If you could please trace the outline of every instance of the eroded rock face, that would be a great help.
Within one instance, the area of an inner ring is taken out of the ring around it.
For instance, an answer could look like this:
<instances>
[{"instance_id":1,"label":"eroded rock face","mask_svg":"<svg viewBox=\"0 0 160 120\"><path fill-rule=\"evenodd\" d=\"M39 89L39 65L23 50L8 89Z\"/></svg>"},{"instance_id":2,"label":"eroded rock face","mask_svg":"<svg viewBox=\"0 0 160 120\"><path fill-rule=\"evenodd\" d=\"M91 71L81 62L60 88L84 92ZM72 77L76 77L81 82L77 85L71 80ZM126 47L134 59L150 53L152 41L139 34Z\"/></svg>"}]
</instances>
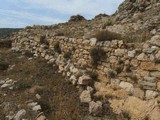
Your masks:
<instances>
[{"instance_id":1,"label":"eroded rock face","mask_svg":"<svg viewBox=\"0 0 160 120\"><path fill-rule=\"evenodd\" d=\"M148 115L149 117L150 118L154 118L154 120L158 120L160 119L160 115L159 106L158 108L157 104L155 100L148 101L144 101L139 99L135 97L130 97L125 100L110 100L111 106L115 112L119 114L120 113L123 111L127 113L131 116L131 119L145 119ZM154 114L157 116L152 115ZM151 109L152 108L154 109Z\"/></svg>"}]
</instances>

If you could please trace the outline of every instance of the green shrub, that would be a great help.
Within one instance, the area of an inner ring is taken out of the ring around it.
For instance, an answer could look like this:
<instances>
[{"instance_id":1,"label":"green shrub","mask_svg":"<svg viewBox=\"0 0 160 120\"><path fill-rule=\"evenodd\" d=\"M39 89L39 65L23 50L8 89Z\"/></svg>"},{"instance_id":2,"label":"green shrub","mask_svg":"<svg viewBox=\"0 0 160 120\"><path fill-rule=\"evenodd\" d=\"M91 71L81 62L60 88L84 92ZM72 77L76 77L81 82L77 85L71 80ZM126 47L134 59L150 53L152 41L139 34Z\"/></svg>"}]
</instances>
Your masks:
<instances>
[{"instance_id":1,"label":"green shrub","mask_svg":"<svg viewBox=\"0 0 160 120\"><path fill-rule=\"evenodd\" d=\"M58 41L54 46L54 48L55 52L56 52L60 54L61 54L61 49Z\"/></svg>"},{"instance_id":2,"label":"green shrub","mask_svg":"<svg viewBox=\"0 0 160 120\"><path fill-rule=\"evenodd\" d=\"M109 30L104 30L106 31L100 31L96 33L94 37L96 37L98 41L111 41L117 39L121 39L121 35L117 33L108 31Z\"/></svg>"},{"instance_id":3,"label":"green shrub","mask_svg":"<svg viewBox=\"0 0 160 120\"><path fill-rule=\"evenodd\" d=\"M103 28L104 29L108 26L112 26L113 24L113 23L110 19L104 23Z\"/></svg>"},{"instance_id":4,"label":"green shrub","mask_svg":"<svg viewBox=\"0 0 160 120\"><path fill-rule=\"evenodd\" d=\"M24 50L24 55L28 57L33 57L33 53L31 53L31 52L26 50L25 52Z\"/></svg>"},{"instance_id":5,"label":"green shrub","mask_svg":"<svg viewBox=\"0 0 160 120\"><path fill-rule=\"evenodd\" d=\"M89 71L85 72L94 80L97 80L98 79L98 75L97 72Z\"/></svg>"},{"instance_id":6,"label":"green shrub","mask_svg":"<svg viewBox=\"0 0 160 120\"><path fill-rule=\"evenodd\" d=\"M70 51L66 52L63 56L64 58L69 59L71 58L72 53Z\"/></svg>"},{"instance_id":7,"label":"green shrub","mask_svg":"<svg viewBox=\"0 0 160 120\"><path fill-rule=\"evenodd\" d=\"M48 47L49 43L46 39L46 36L40 36L40 43L43 44L47 45Z\"/></svg>"},{"instance_id":8,"label":"green shrub","mask_svg":"<svg viewBox=\"0 0 160 120\"><path fill-rule=\"evenodd\" d=\"M18 90L23 90L31 87L33 83L33 80L29 79L22 79L24 80L19 80L16 84Z\"/></svg>"},{"instance_id":9,"label":"green shrub","mask_svg":"<svg viewBox=\"0 0 160 120\"><path fill-rule=\"evenodd\" d=\"M92 60L91 64L94 65L92 66L96 68L98 66L98 62L106 57L106 53L103 49L99 48L93 48L92 50L91 48L90 55L92 59Z\"/></svg>"},{"instance_id":10,"label":"green shrub","mask_svg":"<svg viewBox=\"0 0 160 120\"><path fill-rule=\"evenodd\" d=\"M11 48L12 46L12 41L10 40L0 40L0 48Z\"/></svg>"},{"instance_id":11,"label":"green shrub","mask_svg":"<svg viewBox=\"0 0 160 120\"><path fill-rule=\"evenodd\" d=\"M3 61L0 61L0 70L7 70L9 66L9 64Z\"/></svg>"},{"instance_id":12,"label":"green shrub","mask_svg":"<svg viewBox=\"0 0 160 120\"><path fill-rule=\"evenodd\" d=\"M115 78L116 77L116 73L115 72L111 70L112 71L108 71L108 77L111 78Z\"/></svg>"}]
</instances>

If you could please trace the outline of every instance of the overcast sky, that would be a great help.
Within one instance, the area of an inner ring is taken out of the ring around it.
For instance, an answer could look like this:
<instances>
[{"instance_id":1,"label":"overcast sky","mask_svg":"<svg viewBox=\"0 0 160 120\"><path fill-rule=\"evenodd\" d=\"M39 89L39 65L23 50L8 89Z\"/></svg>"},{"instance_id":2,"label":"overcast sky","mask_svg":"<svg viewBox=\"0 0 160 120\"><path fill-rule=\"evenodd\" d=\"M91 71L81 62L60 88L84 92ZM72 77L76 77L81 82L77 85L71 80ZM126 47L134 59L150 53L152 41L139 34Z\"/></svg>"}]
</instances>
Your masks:
<instances>
[{"instance_id":1,"label":"overcast sky","mask_svg":"<svg viewBox=\"0 0 160 120\"><path fill-rule=\"evenodd\" d=\"M84 16L85 18L90 19L94 17L96 15L100 13L113 14L117 9L120 3L121 3L125 0L0 0L0 28L11 28L24 27L28 25L40 24L41 25L49 25L67 21L70 17L72 15L74 15L79 14Z\"/></svg>"}]
</instances>

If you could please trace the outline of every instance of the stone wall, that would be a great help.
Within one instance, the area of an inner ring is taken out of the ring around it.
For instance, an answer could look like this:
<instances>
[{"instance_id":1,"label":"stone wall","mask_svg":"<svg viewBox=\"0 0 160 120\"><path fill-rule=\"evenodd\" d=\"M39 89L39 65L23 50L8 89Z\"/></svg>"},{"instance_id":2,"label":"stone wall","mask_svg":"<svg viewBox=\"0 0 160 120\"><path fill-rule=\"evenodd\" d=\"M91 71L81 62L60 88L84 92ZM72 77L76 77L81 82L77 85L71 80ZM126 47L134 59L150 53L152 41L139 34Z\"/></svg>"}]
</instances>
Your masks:
<instances>
[{"instance_id":1,"label":"stone wall","mask_svg":"<svg viewBox=\"0 0 160 120\"><path fill-rule=\"evenodd\" d=\"M122 40L103 41L102 43L95 38L88 39L82 38L84 39L69 38L62 36L56 36L56 34L45 30L37 30L34 28L26 28L13 36L12 38L13 42L12 46L12 50L17 51L22 51L22 54L25 50L30 51L34 54L35 58L36 57L40 56L46 59L48 63L53 65L57 64L59 68L59 72L60 72L70 81L75 85L81 85L83 84L89 86L89 82L86 83L85 81L89 81L93 78L87 78L85 75L86 71L93 71L98 73L98 79L100 79L99 83L103 83L109 86L117 86L124 89L129 93L139 98L148 100L159 96L160 86L160 35L153 36L149 41L140 44L126 43ZM106 53L106 57L100 61L99 60L97 68L94 68L91 63L92 59L90 53L93 48L98 48L103 49ZM61 50L61 54L56 53L54 48L57 43L59 44ZM63 57L66 52L71 51L71 56L69 60Z\"/></svg>"}]
</instances>

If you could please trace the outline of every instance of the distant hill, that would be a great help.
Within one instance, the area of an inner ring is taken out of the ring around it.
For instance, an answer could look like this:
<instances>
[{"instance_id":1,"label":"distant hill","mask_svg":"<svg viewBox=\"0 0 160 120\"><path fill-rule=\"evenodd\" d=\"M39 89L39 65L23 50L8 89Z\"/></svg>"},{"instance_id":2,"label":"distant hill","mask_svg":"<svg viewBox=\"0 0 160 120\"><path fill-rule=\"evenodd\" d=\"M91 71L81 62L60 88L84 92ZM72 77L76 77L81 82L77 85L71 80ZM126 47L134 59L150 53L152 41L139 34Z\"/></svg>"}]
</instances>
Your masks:
<instances>
[{"instance_id":1,"label":"distant hill","mask_svg":"<svg viewBox=\"0 0 160 120\"><path fill-rule=\"evenodd\" d=\"M14 32L16 32L22 29L20 28L0 28L0 39L3 39L8 37Z\"/></svg>"}]
</instances>

